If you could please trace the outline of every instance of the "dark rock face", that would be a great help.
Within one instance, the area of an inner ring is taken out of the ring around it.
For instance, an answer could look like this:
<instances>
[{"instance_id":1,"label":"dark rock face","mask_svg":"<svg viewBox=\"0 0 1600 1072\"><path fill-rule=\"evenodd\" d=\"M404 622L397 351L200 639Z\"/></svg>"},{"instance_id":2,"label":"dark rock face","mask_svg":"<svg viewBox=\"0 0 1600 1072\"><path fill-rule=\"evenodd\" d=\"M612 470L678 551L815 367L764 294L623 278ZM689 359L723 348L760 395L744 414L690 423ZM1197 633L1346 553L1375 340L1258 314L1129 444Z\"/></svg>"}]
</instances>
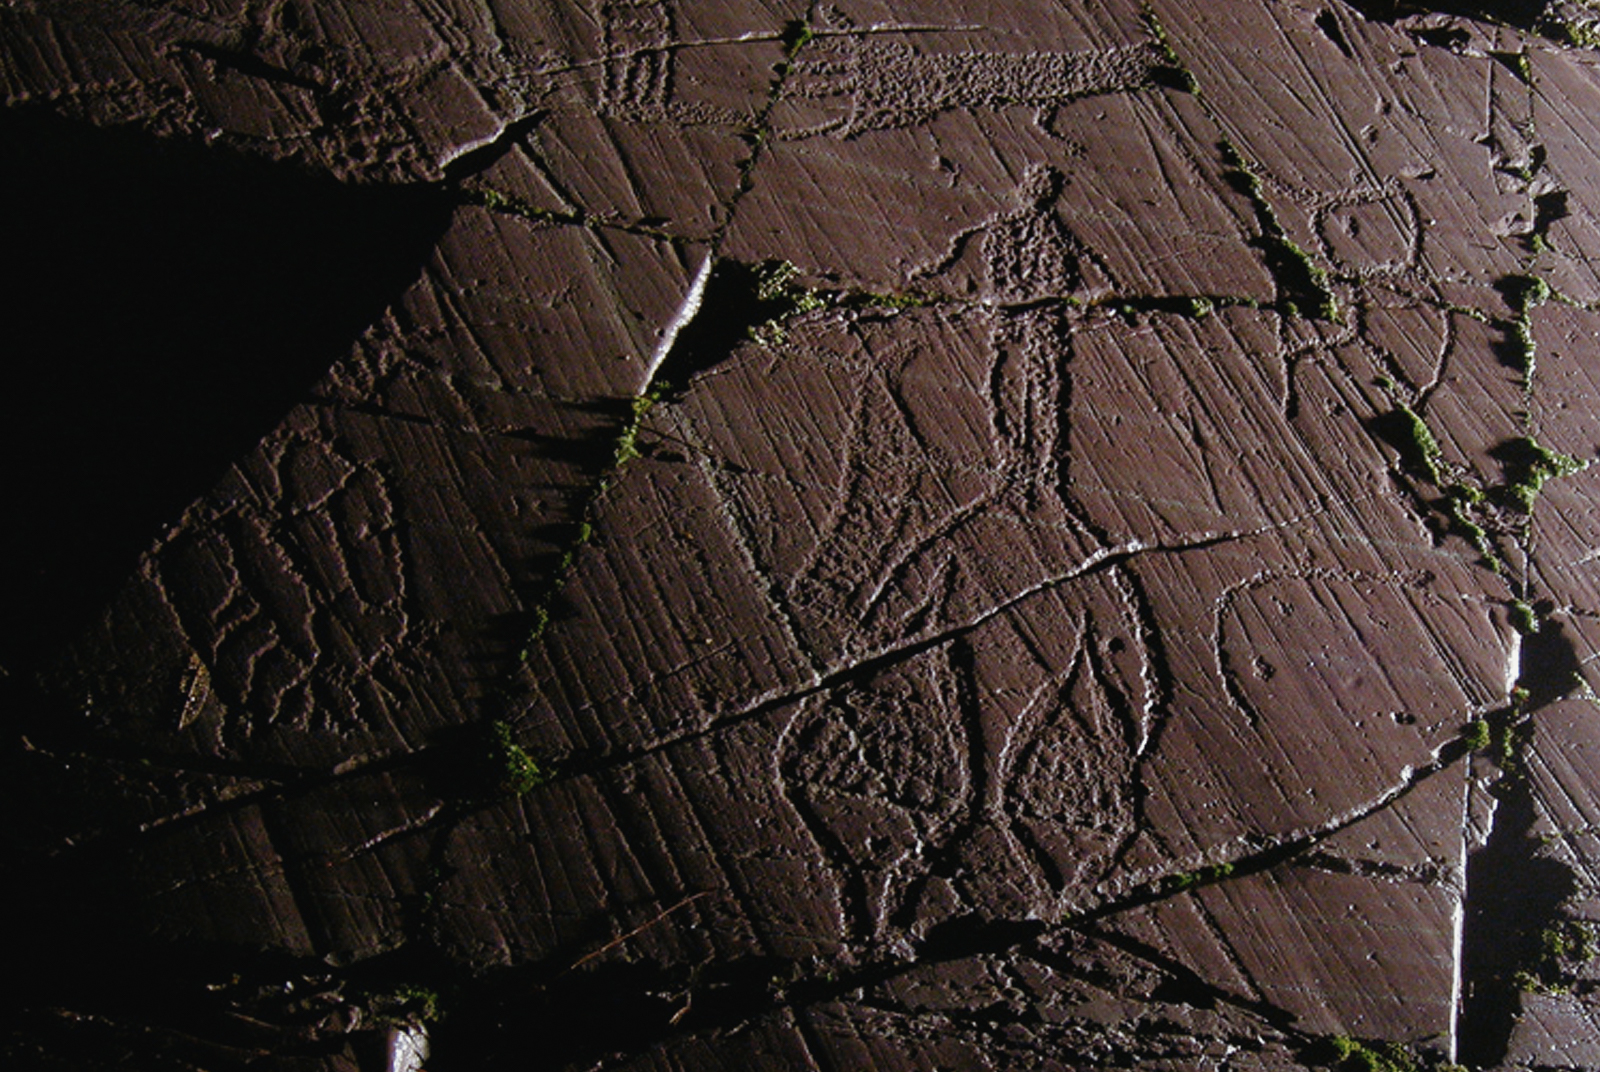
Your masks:
<instances>
[{"instance_id":1,"label":"dark rock face","mask_svg":"<svg viewBox=\"0 0 1600 1072\"><path fill-rule=\"evenodd\" d=\"M449 204L437 194L400 188L355 188L219 151L59 120L36 107L0 113L0 139L7 147L0 189L5 234L19 270L3 296L11 374L3 426L4 485L14 514L5 534L5 603L30 612L8 616L0 660L7 664L49 652L105 602L158 531L275 425L351 342L414 279L449 218Z\"/></svg>"},{"instance_id":2,"label":"dark rock face","mask_svg":"<svg viewBox=\"0 0 1600 1072\"><path fill-rule=\"evenodd\" d=\"M1583 6L1433 8L1281 2L968 5L600 0L581 4L12 5L0 10L0 219L21 278L4 293L13 389L6 404L3 701L10 997L0 1027L7 1068L367 1070L543 1068L1596 1069L1600 720L1590 679L1599 617L1595 340L1600 337L1593 27Z\"/></svg>"}]
</instances>

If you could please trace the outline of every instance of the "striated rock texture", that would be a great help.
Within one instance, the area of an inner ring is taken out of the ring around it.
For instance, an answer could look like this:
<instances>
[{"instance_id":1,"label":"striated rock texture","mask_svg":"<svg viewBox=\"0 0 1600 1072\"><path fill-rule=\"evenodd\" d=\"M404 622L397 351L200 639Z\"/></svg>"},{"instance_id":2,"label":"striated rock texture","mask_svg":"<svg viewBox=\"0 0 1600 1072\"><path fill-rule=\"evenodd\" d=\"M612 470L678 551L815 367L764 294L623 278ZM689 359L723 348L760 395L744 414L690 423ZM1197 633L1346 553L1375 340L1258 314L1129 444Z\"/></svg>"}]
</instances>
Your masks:
<instances>
[{"instance_id":1,"label":"striated rock texture","mask_svg":"<svg viewBox=\"0 0 1600 1072\"><path fill-rule=\"evenodd\" d=\"M399 1072L495 1069L1600 1069L1600 273L1600 14L1586 3L1418 5L1307 0L1035 2L720 0L0 2L0 218L19 281L7 289L5 628L0 634L9 994L0 1021L6 1068Z\"/></svg>"}]
</instances>

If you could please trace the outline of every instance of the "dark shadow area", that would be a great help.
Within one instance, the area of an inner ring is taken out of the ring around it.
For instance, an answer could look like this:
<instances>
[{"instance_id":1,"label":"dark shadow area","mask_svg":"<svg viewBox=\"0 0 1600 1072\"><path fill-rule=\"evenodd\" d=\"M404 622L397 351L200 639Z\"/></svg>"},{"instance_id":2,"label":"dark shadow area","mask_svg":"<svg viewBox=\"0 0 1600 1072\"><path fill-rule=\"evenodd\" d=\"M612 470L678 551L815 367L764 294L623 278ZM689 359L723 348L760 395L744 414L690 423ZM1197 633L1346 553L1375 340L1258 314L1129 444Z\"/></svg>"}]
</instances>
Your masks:
<instances>
[{"instance_id":1,"label":"dark shadow area","mask_svg":"<svg viewBox=\"0 0 1600 1072\"><path fill-rule=\"evenodd\" d=\"M1580 680L1581 665L1574 642L1565 633L1564 624L1547 619L1541 620L1539 630L1522 637L1517 685L1527 691L1527 698L1522 707L1530 713L1571 693Z\"/></svg>"},{"instance_id":2,"label":"dark shadow area","mask_svg":"<svg viewBox=\"0 0 1600 1072\"><path fill-rule=\"evenodd\" d=\"M1527 376L1531 352L1518 323L1502 321L1495 324L1499 334L1490 344L1492 353L1502 367L1513 371L1520 376Z\"/></svg>"},{"instance_id":3,"label":"dark shadow area","mask_svg":"<svg viewBox=\"0 0 1600 1072\"><path fill-rule=\"evenodd\" d=\"M1535 218L1529 241L1531 245L1533 235L1547 235L1549 225L1557 221L1568 218L1571 214L1568 190L1553 190L1534 196Z\"/></svg>"},{"instance_id":4,"label":"dark shadow area","mask_svg":"<svg viewBox=\"0 0 1600 1072\"><path fill-rule=\"evenodd\" d=\"M928 961L955 960L985 954L1002 954L1023 943L1035 941L1045 932L1046 926L1037 920L992 919L978 914L969 914L943 921L931 928L918 949L919 960Z\"/></svg>"},{"instance_id":5,"label":"dark shadow area","mask_svg":"<svg viewBox=\"0 0 1600 1072\"><path fill-rule=\"evenodd\" d=\"M1364 422L1369 433L1395 451L1398 456L1403 470L1414 478L1432 480L1430 473L1435 467L1429 452L1429 444L1419 433L1422 428L1413 414L1401 409L1372 416ZM1419 498L1418 502L1427 507L1426 501Z\"/></svg>"},{"instance_id":6,"label":"dark shadow area","mask_svg":"<svg viewBox=\"0 0 1600 1072\"><path fill-rule=\"evenodd\" d=\"M155 939L145 932L137 912L113 896L132 853L98 849L69 861L37 862L23 874L8 876L11 918L0 954L8 967L0 1025L0 1063L9 1069L89 1069L244 1068L268 1054L278 1058L325 1053L343 1045L285 1025L244 1023L232 1014L230 997L217 984L258 976L265 980L291 977L296 965L287 957L246 949L197 949ZM297 1013L291 1020L308 1021L308 1014Z\"/></svg>"},{"instance_id":7,"label":"dark shadow area","mask_svg":"<svg viewBox=\"0 0 1600 1072\"><path fill-rule=\"evenodd\" d=\"M405 947L341 970L319 959L243 947L180 948L124 935L103 949L91 948L89 937L105 937L107 925L87 920L85 936L62 942L48 974L11 981L27 999L0 1016L0 1061L9 1072L73 1072L113 1068L127 1072L165 1072L200 1069L223 1072L269 1069L333 1069L378 1072L388 1069L387 1038L390 1029L447 1015L449 1009L467 1007L461 971L430 950Z\"/></svg>"},{"instance_id":8,"label":"dark shadow area","mask_svg":"<svg viewBox=\"0 0 1600 1072\"><path fill-rule=\"evenodd\" d=\"M1494 288L1517 315L1511 320L1498 320L1493 322L1499 334L1492 344L1492 350L1501 365L1526 377L1530 372L1535 350L1529 319L1529 311L1547 299L1550 293L1547 286L1539 277L1523 274L1501 276L1494 281ZM1521 236L1522 244L1527 245L1533 242L1536 232Z\"/></svg>"},{"instance_id":9,"label":"dark shadow area","mask_svg":"<svg viewBox=\"0 0 1600 1072\"><path fill-rule=\"evenodd\" d=\"M1492 283L1493 289L1504 298L1509 306L1516 310L1528 308L1531 304L1538 304L1548 292L1547 287L1537 276L1526 274L1510 274L1495 278ZM1566 197L1562 194L1563 204Z\"/></svg>"},{"instance_id":10,"label":"dark shadow area","mask_svg":"<svg viewBox=\"0 0 1600 1072\"><path fill-rule=\"evenodd\" d=\"M12 892L12 913L0 941L10 985L0 1040L7 1067L210 1067L298 1046L291 1036L201 1043L225 1014L204 997L215 966L193 950L152 940L119 889L130 851L107 843L62 853L57 818L118 805L117 787L62 780L67 764L30 752L22 735L69 724L71 714L44 703L30 685L33 672L109 599L155 537L304 398L316 380L417 276L452 212L443 189L359 188L225 151L74 123L36 109L0 112L0 242L13 263L0 299L6 391L0 397L0 489L7 522L0 537L0 701L6 888ZM131 1054L165 1051L173 1060L141 1066ZM64 1009L93 1009L110 1017L92 1024ZM228 965L249 963L248 951L225 956Z\"/></svg>"},{"instance_id":11,"label":"dark shadow area","mask_svg":"<svg viewBox=\"0 0 1600 1072\"><path fill-rule=\"evenodd\" d=\"M50 653L108 597L155 535L275 425L351 342L414 279L448 221L450 207L441 190L355 187L216 149L72 123L34 109L0 114L0 240L12 262L11 282L0 293L7 387L0 405L0 479L8 522L0 539L0 665L13 674Z\"/></svg>"},{"instance_id":12,"label":"dark shadow area","mask_svg":"<svg viewBox=\"0 0 1600 1072\"><path fill-rule=\"evenodd\" d=\"M433 1031L434 1054L428 1065L431 1072L527 1072L546 1069L599 1067L614 1055L645 1053L673 1034L726 1030L771 1011L793 964L774 957L750 957L685 969L629 961L618 958L551 975L536 968L512 968L487 975L462 988L460 1004Z\"/></svg>"},{"instance_id":13,"label":"dark shadow area","mask_svg":"<svg viewBox=\"0 0 1600 1072\"><path fill-rule=\"evenodd\" d=\"M759 326L780 320L796 310L797 292L789 286L789 275L782 263L769 261L754 265L723 259L714 266L703 293L699 310L677 336L655 377L657 385L666 385L669 391L683 392L695 376L724 362L740 344L750 339Z\"/></svg>"},{"instance_id":14,"label":"dark shadow area","mask_svg":"<svg viewBox=\"0 0 1600 1072\"><path fill-rule=\"evenodd\" d=\"M1472 1068L1495 1068L1505 1059L1521 1003L1521 996L1527 973L1542 961L1541 937L1575 889L1574 875L1564 863L1536 854L1540 843L1530 835L1534 820L1534 800L1527 781L1509 776L1497 786L1498 805L1493 828L1485 845L1469 856L1462 953L1463 994L1458 1027L1458 1061Z\"/></svg>"},{"instance_id":15,"label":"dark shadow area","mask_svg":"<svg viewBox=\"0 0 1600 1072\"><path fill-rule=\"evenodd\" d=\"M1411 3L1404 0L1346 0L1346 4L1367 18L1382 22L1389 22L1412 16L1436 13L1455 15L1527 28L1532 26L1543 12L1546 5L1543 0L1465 0L1453 3Z\"/></svg>"},{"instance_id":16,"label":"dark shadow area","mask_svg":"<svg viewBox=\"0 0 1600 1072\"><path fill-rule=\"evenodd\" d=\"M1524 514L1531 512L1544 486L1549 480L1581 471L1587 463L1545 448L1530 437L1517 437L1498 444L1487 452L1502 466L1503 483L1491 493L1496 499L1508 507Z\"/></svg>"},{"instance_id":17,"label":"dark shadow area","mask_svg":"<svg viewBox=\"0 0 1600 1072\"><path fill-rule=\"evenodd\" d=\"M1416 28L1411 31L1413 37L1426 44L1450 51L1461 50L1470 44L1472 36L1467 30L1458 25L1451 26Z\"/></svg>"},{"instance_id":18,"label":"dark shadow area","mask_svg":"<svg viewBox=\"0 0 1600 1072\"><path fill-rule=\"evenodd\" d=\"M486 1072L587 1067L611 1053L640 1052L672 1030L671 1018L682 1003L673 1000L671 983L659 968L650 965L619 963L571 974L542 986L515 969L489 977L496 985L481 988L434 1030L434 1056L429 1063L430 1072Z\"/></svg>"},{"instance_id":19,"label":"dark shadow area","mask_svg":"<svg viewBox=\"0 0 1600 1072\"><path fill-rule=\"evenodd\" d=\"M507 437L524 442L541 463L555 462L572 470L565 483L544 485L560 493L545 502L540 522L527 528L512 590L521 609L491 617L485 634L493 651L484 656L485 665L502 665L506 656L522 657L530 643L551 624L571 616L571 606L560 594L579 547L589 540L595 502L604 489L610 472L617 466L623 435L634 420L634 398L594 398L562 402L564 408L579 416L581 431L556 433L533 427L504 432ZM643 445L634 447L638 454L650 453Z\"/></svg>"},{"instance_id":20,"label":"dark shadow area","mask_svg":"<svg viewBox=\"0 0 1600 1072\"><path fill-rule=\"evenodd\" d=\"M1347 59L1354 59L1354 54L1338 22L1337 18L1331 10L1324 10L1315 17L1314 24L1330 42L1334 44Z\"/></svg>"}]
</instances>

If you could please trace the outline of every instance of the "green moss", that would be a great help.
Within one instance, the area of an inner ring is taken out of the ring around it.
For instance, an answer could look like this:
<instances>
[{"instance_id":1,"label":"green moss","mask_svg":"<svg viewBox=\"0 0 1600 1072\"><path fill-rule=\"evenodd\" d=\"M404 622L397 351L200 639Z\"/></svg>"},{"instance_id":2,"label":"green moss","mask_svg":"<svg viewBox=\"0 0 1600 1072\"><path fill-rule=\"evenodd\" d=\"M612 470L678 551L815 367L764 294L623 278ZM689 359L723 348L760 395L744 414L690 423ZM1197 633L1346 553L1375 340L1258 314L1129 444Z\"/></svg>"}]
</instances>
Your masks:
<instances>
[{"instance_id":1,"label":"green moss","mask_svg":"<svg viewBox=\"0 0 1600 1072\"><path fill-rule=\"evenodd\" d=\"M1422 1066L1415 1055L1407 1048L1399 1043L1386 1041L1366 1042L1347 1036L1336 1036L1328 1041L1339 1072L1421 1072Z\"/></svg>"},{"instance_id":2,"label":"green moss","mask_svg":"<svg viewBox=\"0 0 1600 1072\"><path fill-rule=\"evenodd\" d=\"M540 639L546 632L550 623L550 612L545 606L537 606L531 612L531 622L529 627L528 640L530 645ZM521 661L526 661L530 653L528 648L524 648L520 654Z\"/></svg>"},{"instance_id":3,"label":"green moss","mask_svg":"<svg viewBox=\"0 0 1600 1072\"><path fill-rule=\"evenodd\" d=\"M1235 865L1229 861L1207 866L1191 872L1179 872L1169 876L1163 881L1161 888L1166 893L1177 893L1223 880L1233 875L1235 870Z\"/></svg>"},{"instance_id":4,"label":"green moss","mask_svg":"<svg viewBox=\"0 0 1600 1072\"><path fill-rule=\"evenodd\" d=\"M856 296L847 304L855 304L863 307L901 310L922 307L929 303L924 296L907 293L886 293L864 292Z\"/></svg>"},{"instance_id":5,"label":"green moss","mask_svg":"<svg viewBox=\"0 0 1600 1072\"><path fill-rule=\"evenodd\" d=\"M629 417L615 441L612 463L612 470L621 469L631 461L641 456L637 440L645 419L666 384L659 384L650 391L635 397L629 401ZM609 478L602 481L602 489L609 485Z\"/></svg>"},{"instance_id":6,"label":"green moss","mask_svg":"<svg viewBox=\"0 0 1600 1072\"><path fill-rule=\"evenodd\" d=\"M1506 722L1495 728L1495 740L1493 746L1497 763L1505 770L1513 770L1519 766L1522 750L1527 738L1527 730L1522 726Z\"/></svg>"},{"instance_id":7,"label":"green moss","mask_svg":"<svg viewBox=\"0 0 1600 1072\"><path fill-rule=\"evenodd\" d=\"M1531 65L1526 50L1517 52L1497 51L1489 51L1489 56L1500 63L1513 73L1525 84L1531 84L1532 76Z\"/></svg>"},{"instance_id":8,"label":"green moss","mask_svg":"<svg viewBox=\"0 0 1600 1072\"><path fill-rule=\"evenodd\" d=\"M1552 927L1544 930L1541 935L1541 948L1546 956L1559 959L1570 954L1576 946L1571 937L1564 929Z\"/></svg>"},{"instance_id":9,"label":"green moss","mask_svg":"<svg viewBox=\"0 0 1600 1072\"><path fill-rule=\"evenodd\" d=\"M793 280L798 273L798 268L789 261L769 260L754 266L755 297L759 302L770 303L784 301L791 289Z\"/></svg>"},{"instance_id":10,"label":"green moss","mask_svg":"<svg viewBox=\"0 0 1600 1072\"><path fill-rule=\"evenodd\" d=\"M768 260L750 268L753 293L752 311L760 317L749 329L749 337L768 345L782 342L786 337L786 321L795 316L830 306L833 296L822 291L795 285L794 280L800 272L796 266L787 261Z\"/></svg>"},{"instance_id":11,"label":"green moss","mask_svg":"<svg viewBox=\"0 0 1600 1072\"><path fill-rule=\"evenodd\" d=\"M1517 368L1522 372L1524 389L1531 391L1533 374L1536 364L1537 345L1532 332L1531 323L1524 317L1513 324L1511 330L1511 338L1514 346Z\"/></svg>"},{"instance_id":12,"label":"green moss","mask_svg":"<svg viewBox=\"0 0 1600 1072\"><path fill-rule=\"evenodd\" d=\"M1142 17L1148 31L1161 54L1165 71L1156 73L1158 82L1191 94L1198 95L1198 85L1191 72L1186 69L1172 45L1168 32L1149 3L1142 5Z\"/></svg>"},{"instance_id":13,"label":"green moss","mask_svg":"<svg viewBox=\"0 0 1600 1072\"><path fill-rule=\"evenodd\" d=\"M1570 993L1571 985L1557 981L1547 981L1534 972L1526 970L1518 970L1512 977L1513 985L1521 992L1545 995L1558 995Z\"/></svg>"},{"instance_id":14,"label":"green moss","mask_svg":"<svg viewBox=\"0 0 1600 1072\"><path fill-rule=\"evenodd\" d=\"M1396 409L1394 422L1403 464L1436 485L1441 481L1439 462L1442 456L1442 450L1436 438L1421 417L1407 405L1401 403Z\"/></svg>"},{"instance_id":15,"label":"green moss","mask_svg":"<svg viewBox=\"0 0 1600 1072\"><path fill-rule=\"evenodd\" d=\"M1516 600L1510 605L1509 612L1511 625L1521 634L1527 636L1538 632L1540 627L1538 619L1532 607L1524 601Z\"/></svg>"},{"instance_id":16,"label":"green moss","mask_svg":"<svg viewBox=\"0 0 1600 1072\"><path fill-rule=\"evenodd\" d=\"M617 439L612 462L613 468L620 468L641 456L637 445L638 425L628 425Z\"/></svg>"},{"instance_id":17,"label":"green moss","mask_svg":"<svg viewBox=\"0 0 1600 1072\"><path fill-rule=\"evenodd\" d=\"M815 38L815 30L803 19L795 19L785 24L781 35L786 61L792 61L798 53Z\"/></svg>"},{"instance_id":18,"label":"green moss","mask_svg":"<svg viewBox=\"0 0 1600 1072\"><path fill-rule=\"evenodd\" d=\"M1331 289L1327 272L1313 262L1309 254L1289 237L1264 194L1261 180L1239 149L1229 140L1223 139L1219 147L1223 161L1229 170L1224 176L1232 186L1250 200L1261 234L1256 244L1262 249L1279 294L1279 310L1287 317L1309 316L1328 321L1341 321L1343 313Z\"/></svg>"},{"instance_id":19,"label":"green moss","mask_svg":"<svg viewBox=\"0 0 1600 1072\"><path fill-rule=\"evenodd\" d=\"M1521 311L1527 311L1548 301L1551 296L1551 289L1545 280L1536 276L1523 277L1525 281L1521 293Z\"/></svg>"},{"instance_id":20,"label":"green moss","mask_svg":"<svg viewBox=\"0 0 1600 1072\"><path fill-rule=\"evenodd\" d=\"M357 997L374 1021L379 1024L398 1026L437 1022L443 1018L440 995L437 990L417 983L405 983L390 988L366 990Z\"/></svg>"},{"instance_id":21,"label":"green moss","mask_svg":"<svg viewBox=\"0 0 1600 1072\"><path fill-rule=\"evenodd\" d=\"M1525 390L1531 391L1537 351L1531 316L1531 310L1551 299L1552 292L1546 280L1534 275L1507 276L1498 285L1516 311L1517 317L1508 328L1508 338L1511 345L1511 356L1515 364L1523 374Z\"/></svg>"},{"instance_id":22,"label":"green moss","mask_svg":"<svg viewBox=\"0 0 1600 1072\"><path fill-rule=\"evenodd\" d=\"M1497 574L1503 572L1503 566L1487 532L1473 515L1473 510L1486 500L1485 494L1476 487L1457 482L1449 485L1445 490L1445 505L1452 524L1452 529L1471 541L1481 557L1481 564Z\"/></svg>"},{"instance_id":23,"label":"green moss","mask_svg":"<svg viewBox=\"0 0 1600 1072\"><path fill-rule=\"evenodd\" d=\"M1147 2L1141 5L1141 17L1144 22L1149 33L1158 46L1164 50L1167 57L1171 62L1176 62L1177 57L1171 46L1169 34L1151 4Z\"/></svg>"},{"instance_id":24,"label":"green moss","mask_svg":"<svg viewBox=\"0 0 1600 1072\"><path fill-rule=\"evenodd\" d=\"M1586 921L1565 921L1544 930L1541 935L1541 950L1549 961L1569 961L1586 964L1600 954L1600 934L1594 924Z\"/></svg>"},{"instance_id":25,"label":"green moss","mask_svg":"<svg viewBox=\"0 0 1600 1072\"><path fill-rule=\"evenodd\" d=\"M1462 741L1470 751L1477 752L1488 748L1492 740L1491 729L1487 719L1478 719L1469 723L1462 734Z\"/></svg>"},{"instance_id":26,"label":"green moss","mask_svg":"<svg viewBox=\"0 0 1600 1072\"><path fill-rule=\"evenodd\" d=\"M1570 20L1566 21L1546 20L1539 24L1538 29L1546 36L1560 43L1575 47L1595 49L1600 47L1600 22Z\"/></svg>"},{"instance_id":27,"label":"green moss","mask_svg":"<svg viewBox=\"0 0 1600 1072\"><path fill-rule=\"evenodd\" d=\"M489 724L483 758L486 772L494 783L495 794L502 796L520 796L551 780L555 773L538 762L516 742L510 725L501 719Z\"/></svg>"},{"instance_id":28,"label":"green moss","mask_svg":"<svg viewBox=\"0 0 1600 1072\"><path fill-rule=\"evenodd\" d=\"M1258 177L1248 165L1242 153L1230 140L1224 139L1218 147L1224 164L1231 170L1228 179L1231 185L1253 199L1262 198L1261 184Z\"/></svg>"},{"instance_id":29,"label":"green moss","mask_svg":"<svg viewBox=\"0 0 1600 1072\"><path fill-rule=\"evenodd\" d=\"M1594 959L1600 951L1600 942L1595 925L1587 921L1575 920L1560 920L1541 930L1536 962L1516 971L1512 978L1514 985L1523 992L1547 995L1570 994L1573 980L1583 965Z\"/></svg>"},{"instance_id":30,"label":"green moss","mask_svg":"<svg viewBox=\"0 0 1600 1072\"><path fill-rule=\"evenodd\" d=\"M1587 464L1539 445L1530 438L1527 442L1528 448L1533 457L1533 465L1553 476L1566 476L1586 469Z\"/></svg>"},{"instance_id":31,"label":"green moss","mask_svg":"<svg viewBox=\"0 0 1600 1072\"><path fill-rule=\"evenodd\" d=\"M497 213L514 216L536 223L588 225L591 221L580 214L558 212L535 207L521 198L488 186L476 186L461 193L460 197L465 204L476 205Z\"/></svg>"},{"instance_id":32,"label":"green moss","mask_svg":"<svg viewBox=\"0 0 1600 1072\"><path fill-rule=\"evenodd\" d=\"M1545 448L1530 437L1519 437L1496 448L1495 454L1504 464L1508 481L1500 492L1508 502L1525 512L1530 512L1542 489L1549 480L1574 474L1587 468L1587 463Z\"/></svg>"}]
</instances>

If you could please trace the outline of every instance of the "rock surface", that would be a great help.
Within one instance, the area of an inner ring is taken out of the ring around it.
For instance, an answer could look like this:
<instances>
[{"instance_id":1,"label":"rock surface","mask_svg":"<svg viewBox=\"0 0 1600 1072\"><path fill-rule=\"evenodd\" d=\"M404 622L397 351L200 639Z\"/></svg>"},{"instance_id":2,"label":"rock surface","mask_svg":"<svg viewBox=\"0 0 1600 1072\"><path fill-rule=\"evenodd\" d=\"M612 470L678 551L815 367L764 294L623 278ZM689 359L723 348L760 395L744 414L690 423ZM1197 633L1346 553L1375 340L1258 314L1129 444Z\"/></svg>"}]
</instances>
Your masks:
<instances>
[{"instance_id":1,"label":"rock surface","mask_svg":"<svg viewBox=\"0 0 1600 1072\"><path fill-rule=\"evenodd\" d=\"M1248 1070L1600 1068L1600 696L1600 384L1600 28L1586 3L1435 6L1270 0L1032 3L590 0L584 3L11 3L0 5L0 176L7 243L26 278L1 298L14 347L5 436L4 772L10 997L0 1027L7 1067L314 1070L864 1068Z\"/></svg>"}]
</instances>

